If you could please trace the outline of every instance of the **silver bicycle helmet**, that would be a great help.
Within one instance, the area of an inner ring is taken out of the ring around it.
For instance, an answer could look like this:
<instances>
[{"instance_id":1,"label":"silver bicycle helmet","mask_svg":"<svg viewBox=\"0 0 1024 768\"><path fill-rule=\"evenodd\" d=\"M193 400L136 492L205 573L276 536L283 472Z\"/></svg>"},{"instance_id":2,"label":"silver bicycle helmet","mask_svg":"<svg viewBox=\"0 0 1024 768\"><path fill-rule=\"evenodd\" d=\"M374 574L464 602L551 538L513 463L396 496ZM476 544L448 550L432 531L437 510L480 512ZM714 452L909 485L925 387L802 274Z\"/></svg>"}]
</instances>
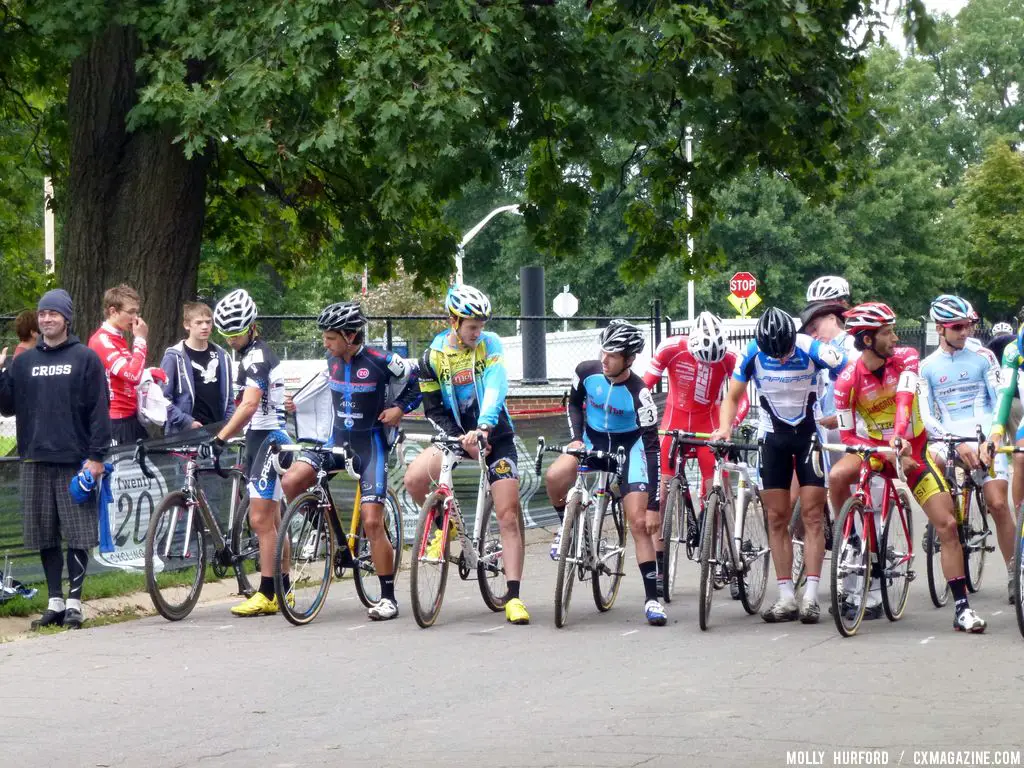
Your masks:
<instances>
[{"instance_id":1,"label":"silver bicycle helmet","mask_svg":"<svg viewBox=\"0 0 1024 768\"><path fill-rule=\"evenodd\" d=\"M355 302L338 302L325 307L318 317L317 324L321 331L350 332L357 332L363 329L367 321L366 317L363 313L361 305Z\"/></svg>"},{"instance_id":2,"label":"silver bicycle helmet","mask_svg":"<svg viewBox=\"0 0 1024 768\"><path fill-rule=\"evenodd\" d=\"M639 328L622 319L613 319L602 332L600 337L601 349L606 352L631 357L642 351L645 345L645 337Z\"/></svg>"}]
</instances>

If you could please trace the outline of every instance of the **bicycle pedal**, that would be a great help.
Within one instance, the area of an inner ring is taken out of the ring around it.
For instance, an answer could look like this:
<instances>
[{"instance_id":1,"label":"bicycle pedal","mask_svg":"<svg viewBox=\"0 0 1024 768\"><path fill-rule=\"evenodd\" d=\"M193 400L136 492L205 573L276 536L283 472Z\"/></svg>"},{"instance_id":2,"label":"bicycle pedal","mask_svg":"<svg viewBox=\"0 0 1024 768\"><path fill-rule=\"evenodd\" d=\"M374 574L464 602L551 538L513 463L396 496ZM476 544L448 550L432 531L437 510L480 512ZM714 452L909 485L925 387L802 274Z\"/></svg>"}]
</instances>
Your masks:
<instances>
[{"instance_id":1,"label":"bicycle pedal","mask_svg":"<svg viewBox=\"0 0 1024 768\"><path fill-rule=\"evenodd\" d=\"M985 545L984 549L985 552L990 553L995 551L995 547L990 545Z\"/></svg>"},{"instance_id":2,"label":"bicycle pedal","mask_svg":"<svg viewBox=\"0 0 1024 768\"><path fill-rule=\"evenodd\" d=\"M908 570L906 577L907 582L913 582L916 578L916 572L912 570Z\"/></svg>"}]
</instances>

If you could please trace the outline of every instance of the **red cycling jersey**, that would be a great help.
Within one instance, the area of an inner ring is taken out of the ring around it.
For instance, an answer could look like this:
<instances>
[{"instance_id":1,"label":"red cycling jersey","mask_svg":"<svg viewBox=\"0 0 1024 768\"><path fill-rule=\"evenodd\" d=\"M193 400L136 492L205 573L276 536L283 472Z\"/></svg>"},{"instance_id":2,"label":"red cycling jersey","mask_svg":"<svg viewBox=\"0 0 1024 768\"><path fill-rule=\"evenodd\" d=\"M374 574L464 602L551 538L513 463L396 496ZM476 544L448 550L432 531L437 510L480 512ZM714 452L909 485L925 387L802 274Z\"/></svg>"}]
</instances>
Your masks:
<instances>
[{"instance_id":1,"label":"red cycling jersey","mask_svg":"<svg viewBox=\"0 0 1024 768\"><path fill-rule=\"evenodd\" d=\"M733 351L727 351L723 359L713 364L704 363L695 359L688 349L688 339L685 335L666 338L658 347L643 378L646 386L651 389L660 380L667 369L669 380L668 393L661 428L665 430L679 430L710 433L718 426L720 402L724 384L729 378L736 365L737 357ZM706 484L714 468L714 457L706 448L695 452ZM674 474L669 466L670 438L662 438L662 476L666 478ZM749 401L744 391L734 423L740 424L749 411ZM687 453L694 456L694 450Z\"/></svg>"},{"instance_id":2,"label":"red cycling jersey","mask_svg":"<svg viewBox=\"0 0 1024 768\"><path fill-rule=\"evenodd\" d=\"M868 370L862 358L846 366L836 382L834 393L841 440L848 445L867 444L887 445L895 435L916 443L926 441L927 437L923 420L919 412L916 395L918 378L919 356L916 349L908 347L897 347L881 368L873 372ZM857 436L857 418L863 422L864 436Z\"/></svg>"},{"instance_id":3,"label":"red cycling jersey","mask_svg":"<svg viewBox=\"0 0 1024 768\"><path fill-rule=\"evenodd\" d=\"M110 419L128 418L137 414L137 401L136 388L141 380L145 367L147 344L145 339L135 338L132 349L129 346L125 334L105 321L100 328L90 338L88 346L97 354L103 363L107 378L110 395Z\"/></svg>"}]
</instances>

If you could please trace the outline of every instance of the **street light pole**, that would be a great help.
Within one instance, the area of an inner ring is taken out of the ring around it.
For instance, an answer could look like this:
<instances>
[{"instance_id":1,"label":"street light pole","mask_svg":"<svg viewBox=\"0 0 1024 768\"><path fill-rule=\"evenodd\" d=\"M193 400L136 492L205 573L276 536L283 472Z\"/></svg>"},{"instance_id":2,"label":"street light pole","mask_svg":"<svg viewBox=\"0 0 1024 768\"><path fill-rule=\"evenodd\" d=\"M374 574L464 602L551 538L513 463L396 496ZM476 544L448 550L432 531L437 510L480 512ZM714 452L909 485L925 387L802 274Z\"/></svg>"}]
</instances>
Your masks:
<instances>
[{"instance_id":1,"label":"street light pole","mask_svg":"<svg viewBox=\"0 0 1024 768\"><path fill-rule=\"evenodd\" d=\"M503 212L509 212L521 215L518 204L513 204L498 207L490 212L478 223L465 234L457 247L456 258L456 285L463 284L463 268L464 248L494 217Z\"/></svg>"},{"instance_id":2,"label":"street light pole","mask_svg":"<svg viewBox=\"0 0 1024 768\"><path fill-rule=\"evenodd\" d=\"M688 320L692 322L694 318L695 308L695 286L692 278L688 282L687 304ZM687 163L692 165L692 127L687 126L685 130L685 150ZM686 206L687 221L692 223L693 213L693 199L687 183ZM694 245L692 235L687 233L687 245L688 259L692 262ZM692 275L692 265L690 270Z\"/></svg>"}]
</instances>

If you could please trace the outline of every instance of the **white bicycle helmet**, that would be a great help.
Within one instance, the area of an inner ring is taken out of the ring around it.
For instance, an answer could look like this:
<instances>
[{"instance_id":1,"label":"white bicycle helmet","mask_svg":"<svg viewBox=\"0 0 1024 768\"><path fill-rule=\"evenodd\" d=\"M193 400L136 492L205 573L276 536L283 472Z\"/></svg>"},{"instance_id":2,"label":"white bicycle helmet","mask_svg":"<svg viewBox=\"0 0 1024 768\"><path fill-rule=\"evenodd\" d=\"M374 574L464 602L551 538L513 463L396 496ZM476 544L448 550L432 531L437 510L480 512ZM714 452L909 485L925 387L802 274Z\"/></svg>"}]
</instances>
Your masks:
<instances>
[{"instance_id":1,"label":"white bicycle helmet","mask_svg":"<svg viewBox=\"0 0 1024 768\"><path fill-rule=\"evenodd\" d=\"M717 363L724 358L726 351L726 339L720 319L710 312L705 311L700 313L694 322L688 337L688 349L695 359L701 362L709 364Z\"/></svg>"},{"instance_id":2,"label":"white bicycle helmet","mask_svg":"<svg viewBox=\"0 0 1024 768\"><path fill-rule=\"evenodd\" d=\"M1014 334L1013 326L1007 322L997 322L992 327L992 335L994 336Z\"/></svg>"},{"instance_id":3,"label":"white bicycle helmet","mask_svg":"<svg viewBox=\"0 0 1024 768\"><path fill-rule=\"evenodd\" d=\"M226 334L239 334L249 329L255 322L258 314L256 304L245 289L236 289L225 296L216 304L213 314L213 323L220 332Z\"/></svg>"},{"instance_id":4,"label":"white bicycle helmet","mask_svg":"<svg viewBox=\"0 0 1024 768\"><path fill-rule=\"evenodd\" d=\"M930 317L932 321L939 323L973 322L974 310L970 303L963 298L953 295L944 294L934 299L930 306Z\"/></svg>"},{"instance_id":5,"label":"white bicycle helmet","mask_svg":"<svg viewBox=\"0 0 1024 768\"><path fill-rule=\"evenodd\" d=\"M445 302L445 307L448 313L454 317L487 320L491 317L491 305L489 299L479 290L471 286L462 284L453 286L448 291Z\"/></svg>"},{"instance_id":6,"label":"white bicycle helmet","mask_svg":"<svg viewBox=\"0 0 1024 768\"><path fill-rule=\"evenodd\" d=\"M614 354L621 354L625 357L631 357L642 351L645 345L645 338L641 330L624 319L613 319L601 334L600 339L602 351Z\"/></svg>"},{"instance_id":7,"label":"white bicycle helmet","mask_svg":"<svg viewBox=\"0 0 1024 768\"><path fill-rule=\"evenodd\" d=\"M851 299L850 288L846 279L836 276L822 276L811 282L807 289L806 298L807 303L826 301L832 302Z\"/></svg>"}]
</instances>

